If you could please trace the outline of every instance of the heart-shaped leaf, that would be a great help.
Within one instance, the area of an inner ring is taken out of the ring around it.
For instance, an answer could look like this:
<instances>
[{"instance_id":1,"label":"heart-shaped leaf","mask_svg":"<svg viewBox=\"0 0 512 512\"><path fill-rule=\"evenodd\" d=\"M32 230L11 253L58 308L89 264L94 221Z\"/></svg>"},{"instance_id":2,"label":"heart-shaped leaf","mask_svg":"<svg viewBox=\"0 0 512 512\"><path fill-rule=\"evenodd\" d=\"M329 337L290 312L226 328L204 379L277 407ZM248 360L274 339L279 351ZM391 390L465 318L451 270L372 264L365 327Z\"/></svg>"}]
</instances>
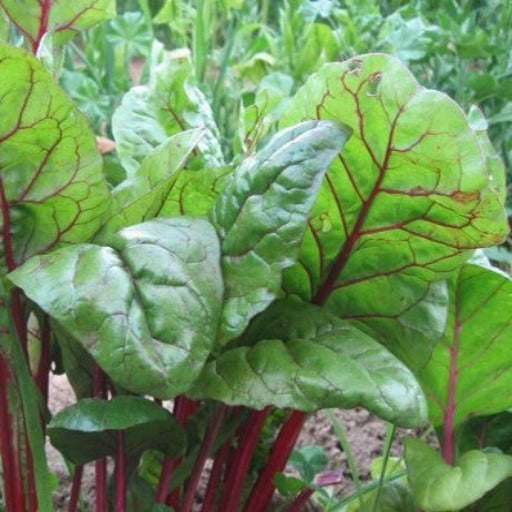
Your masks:
<instances>
[{"instance_id":1,"label":"heart-shaped leaf","mask_svg":"<svg viewBox=\"0 0 512 512\"><path fill-rule=\"evenodd\" d=\"M107 183L103 176L101 158L96 148L95 140L86 120L39 62L25 52L5 45L0 45L0 98L0 183L1 201L9 207L3 208L2 223L9 230L12 246L12 268L22 262L31 255L72 243L87 241L101 224L103 214L109 206L110 198Z\"/></svg>"},{"instance_id":2,"label":"heart-shaped leaf","mask_svg":"<svg viewBox=\"0 0 512 512\"><path fill-rule=\"evenodd\" d=\"M506 478L512 476L512 456L498 453L487 453L477 450L472 450L462 455L455 466L448 465L438 452L419 439L409 437L405 442L405 457L408 473L408 478L416 501L420 508L428 512L439 512L459 510L480 498Z\"/></svg>"},{"instance_id":3,"label":"heart-shaped leaf","mask_svg":"<svg viewBox=\"0 0 512 512\"><path fill-rule=\"evenodd\" d=\"M512 406L512 361L510 355L510 341L512 334L512 280L504 274L494 269L467 263L450 282L450 295L451 301L449 319L444 338L436 347L428 364L418 375L429 400L430 419L435 426L448 421L455 427L471 417L496 413Z\"/></svg>"},{"instance_id":4,"label":"heart-shaped leaf","mask_svg":"<svg viewBox=\"0 0 512 512\"><path fill-rule=\"evenodd\" d=\"M276 297L280 289L282 270L294 264L306 227L307 217L326 169L346 141L348 133L335 123L309 121L281 131L258 153L245 159L230 177L212 210L210 218L218 230L222 251L222 265L226 288L219 339L224 343L241 334L251 318L266 308Z\"/></svg>"},{"instance_id":5,"label":"heart-shaped leaf","mask_svg":"<svg viewBox=\"0 0 512 512\"><path fill-rule=\"evenodd\" d=\"M398 60L385 55L371 54L327 65L311 77L290 103L283 115L281 126L288 126L307 119L326 119L345 123L352 128L353 134L328 171L311 214L298 263L285 273L285 290L324 305L337 314L352 321L385 342L392 352L416 367L428 358L429 350L417 350L419 346L437 341L443 330L443 306L435 294L426 301L431 281L446 277L466 259L472 249L499 243L507 232L504 203L503 169L482 145L481 132L472 128L459 106L444 94L421 87L407 69Z\"/></svg>"},{"instance_id":6,"label":"heart-shaped leaf","mask_svg":"<svg viewBox=\"0 0 512 512\"><path fill-rule=\"evenodd\" d=\"M204 220L184 218L154 220L122 230L110 248L87 244L75 246L32 258L10 275L11 280L58 323L68 334L74 336L91 354L116 383L134 392L169 398L186 391L199 373L213 345L219 317L222 292L219 245L214 228Z\"/></svg>"},{"instance_id":7,"label":"heart-shaped leaf","mask_svg":"<svg viewBox=\"0 0 512 512\"><path fill-rule=\"evenodd\" d=\"M208 363L189 393L195 398L212 398L231 405L242 405L259 409L268 405L310 411L333 407L351 408L362 406L387 420L406 427L415 427L425 423L427 416L426 400L415 378L405 365L382 346L361 331L344 321L315 306L294 301L285 301L276 304L258 318L250 330L263 338L252 345L227 350L212 362Z\"/></svg>"},{"instance_id":8,"label":"heart-shaped leaf","mask_svg":"<svg viewBox=\"0 0 512 512\"><path fill-rule=\"evenodd\" d=\"M118 396L110 400L94 399L83 399L56 414L48 424L48 432L51 442L67 459L76 464L83 464L107 456L114 456L117 452L117 431L123 431L125 452L128 457L140 455L144 450L157 449L172 457L180 455L185 450L185 435L183 429L168 411L155 403L140 397L126 396Z\"/></svg>"}]
</instances>

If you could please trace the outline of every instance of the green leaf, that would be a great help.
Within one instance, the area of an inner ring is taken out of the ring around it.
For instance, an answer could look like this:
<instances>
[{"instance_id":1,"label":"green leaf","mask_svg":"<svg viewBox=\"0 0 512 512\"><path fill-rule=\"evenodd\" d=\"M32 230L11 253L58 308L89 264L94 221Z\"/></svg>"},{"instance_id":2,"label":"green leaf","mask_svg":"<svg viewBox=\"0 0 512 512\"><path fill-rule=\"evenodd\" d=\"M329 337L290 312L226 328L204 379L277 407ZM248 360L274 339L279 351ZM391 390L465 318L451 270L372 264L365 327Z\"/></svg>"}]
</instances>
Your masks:
<instances>
[{"instance_id":1,"label":"green leaf","mask_svg":"<svg viewBox=\"0 0 512 512\"><path fill-rule=\"evenodd\" d=\"M223 274L225 279L224 305L219 339L224 343L241 334L252 317L266 308L276 297L280 290L282 270L290 266L295 262L300 244L306 229L307 217L312 206L319 186L327 167L346 141L347 133L335 123L309 121L282 131L275 135L263 149L253 156L246 158L233 173L214 206L210 218L217 228L221 241Z\"/></svg>"},{"instance_id":2,"label":"green leaf","mask_svg":"<svg viewBox=\"0 0 512 512\"><path fill-rule=\"evenodd\" d=\"M163 52L161 45L153 44L153 50L150 81L148 85L134 87L125 95L112 120L112 128L117 147L118 154L129 176L134 172L149 152L163 142L170 136L187 129L200 128L205 132L198 146L199 167L218 167L224 165L219 139L218 129L213 119L213 114L203 94L194 83L192 65L188 59Z\"/></svg>"},{"instance_id":3,"label":"green leaf","mask_svg":"<svg viewBox=\"0 0 512 512\"><path fill-rule=\"evenodd\" d=\"M312 445L302 447L293 451L288 461L299 473L302 479L308 484L312 484L316 475L326 468L328 462L327 455L321 446Z\"/></svg>"},{"instance_id":4,"label":"green leaf","mask_svg":"<svg viewBox=\"0 0 512 512\"><path fill-rule=\"evenodd\" d=\"M146 56L149 52L153 39L153 34L151 29L151 25L147 24L143 13L139 12L127 12L114 18L109 24L106 36L106 41L114 47L119 46L124 46L129 56Z\"/></svg>"},{"instance_id":5,"label":"green leaf","mask_svg":"<svg viewBox=\"0 0 512 512\"><path fill-rule=\"evenodd\" d=\"M282 496L288 496L293 495L298 493L307 487L307 484L302 480L296 477L283 474L284 473L277 473L274 477L273 482L276 488Z\"/></svg>"},{"instance_id":6,"label":"green leaf","mask_svg":"<svg viewBox=\"0 0 512 512\"><path fill-rule=\"evenodd\" d=\"M452 416L454 426L461 424L470 417L500 412L512 405L510 390L512 386L512 361L510 357L510 341L512 334L512 282L510 278L499 271L472 264L465 264L450 284L450 293L451 301L448 323L444 338L436 347L428 364L418 375L429 400L430 418L434 425L440 425L448 415Z\"/></svg>"},{"instance_id":7,"label":"green leaf","mask_svg":"<svg viewBox=\"0 0 512 512\"><path fill-rule=\"evenodd\" d=\"M4 287L5 281L2 277L0 283L0 355L8 365L9 373L16 378L9 378L6 387L3 391L7 398L8 412L11 416L13 429L10 437L15 453L25 454L28 444L31 450L34 470L34 480L37 497L38 508L39 512L49 512L53 510L51 496L51 474L48 468L41 422L41 418L44 413L41 406L39 390L35 386L25 355L16 335L11 316L11 309L8 294Z\"/></svg>"},{"instance_id":8,"label":"green leaf","mask_svg":"<svg viewBox=\"0 0 512 512\"><path fill-rule=\"evenodd\" d=\"M197 217L206 216L210 211L218 197L224 188L227 180L229 176L233 171L232 167L219 167L214 169L207 169L193 170L185 169L180 173L159 214L164 217L190 215Z\"/></svg>"},{"instance_id":9,"label":"green leaf","mask_svg":"<svg viewBox=\"0 0 512 512\"><path fill-rule=\"evenodd\" d=\"M136 456L149 449L157 449L164 452L167 456L174 457L183 453L185 446L184 431L169 412L154 402L139 397L129 396L118 396L110 400L94 399L83 399L56 414L48 424L48 432L51 442L67 459L76 464L83 464L107 456L114 456L117 452L117 431L121 429L124 433L125 454L129 457Z\"/></svg>"},{"instance_id":10,"label":"green leaf","mask_svg":"<svg viewBox=\"0 0 512 512\"><path fill-rule=\"evenodd\" d=\"M92 396L93 388L93 372L94 360L84 347L70 335L65 332L56 322L52 322L52 331L58 343L61 352L62 362L66 376L77 398L88 398Z\"/></svg>"},{"instance_id":11,"label":"green leaf","mask_svg":"<svg viewBox=\"0 0 512 512\"><path fill-rule=\"evenodd\" d=\"M510 478L505 480L491 491L485 495L468 510L468 512L509 512L512 508L512 478Z\"/></svg>"},{"instance_id":12,"label":"green leaf","mask_svg":"<svg viewBox=\"0 0 512 512\"><path fill-rule=\"evenodd\" d=\"M283 301L275 304L251 325L248 337L254 336L258 341L251 345L228 350L207 365L189 393L196 398L211 398L232 405L242 405L259 409L268 405L310 411L333 407L352 408L361 405L386 420L407 427L415 427L425 422L427 417L426 401L415 378L405 365L370 337L348 323L315 306L294 301Z\"/></svg>"},{"instance_id":13,"label":"green leaf","mask_svg":"<svg viewBox=\"0 0 512 512\"><path fill-rule=\"evenodd\" d=\"M107 184L102 173L101 158L97 151L94 137L85 118L78 111L40 63L23 51L0 44L0 95L3 99L0 105L0 183L10 210L10 229L13 246L14 263L19 264L32 255L65 245L87 241L101 224L103 215L109 204L109 194Z\"/></svg>"},{"instance_id":14,"label":"green leaf","mask_svg":"<svg viewBox=\"0 0 512 512\"><path fill-rule=\"evenodd\" d=\"M349 319L381 340L396 354L414 367L424 363L429 351L417 351L419 346L432 346L442 333L445 297L429 283L449 276L468 256L473 248L498 244L508 231L503 205L504 200L503 173L489 168L486 152L482 150L480 132L475 132L460 108L444 94L422 88L400 61L386 55L373 54L357 57L343 63L328 64L311 77L290 103L282 117L281 126L289 126L305 119L327 119L345 123L353 129L353 135L330 166L313 209L297 264L283 274L285 291L325 306L340 316Z\"/></svg>"},{"instance_id":15,"label":"green leaf","mask_svg":"<svg viewBox=\"0 0 512 512\"><path fill-rule=\"evenodd\" d=\"M136 171L113 190L111 208L101 229L94 239L100 242L108 242L116 232L125 227L162 215L162 210L168 200L175 183L179 176L179 172L185 164L191 153L202 138L202 130L188 130L172 136L148 154Z\"/></svg>"},{"instance_id":16,"label":"green leaf","mask_svg":"<svg viewBox=\"0 0 512 512\"><path fill-rule=\"evenodd\" d=\"M480 498L506 478L512 476L512 456L496 453L486 453L476 450L472 450L462 455L455 466L447 464L438 452L419 439L407 438L405 442L405 458L408 471L408 478L416 501L419 507L427 512L438 512L459 510Z\"/></svg>"},{"instance_id":17,"label":"green leaf","mask_svg":"<svg viewBox=\"0 0 512 512\"><path fill-rule=\"evenodd\" d=\"M255 95L254 102L246 108L242 105L241 106L239 129L235 141L235 151L246 153L251 151L266 136L273 125L277 125L277 122L289 98L293 84L293 80L290 76L277 72L266 74L259 84Z\"/></svg>"},{"instance_id":18,"label":"green leaf","mask_svg":"<svg viewBox=\"0 0 512 512\"><path fill-rule=\"evenodd\" d=\"M377 503L375 503L377 496L375 489L369 492L369 496L364 499L362 508L357 501L353 501L345 507L341 508L338 512L415 512L418 510L415 505L413 496L409 487L400 481L392 481L383 485L379 494Z\"/></svg>"},{"instance_id":19,"label":"green leaf","mask_svg":"<svg viewBox=\"0 0 512 512\"><path fill-rule=\"evenodd\" d=\"M86 29L115 16L115 0L72 0L54 0L49 2L36 0L0 0L0 5L18 29L28 40L34 46L39 40L41 22L42 16L48 16L47 28L46 32L56 32L63 42L69 39L78 31Z\"/></svg>"},{"instance_id":20,"label":"green leaf","mask_svg":"<svg viewBox=\"0 0 512 512\"><path fill-rule=\"evenodd\" d=\"M472 449L486 447L497 448L503 452L512 454L512 411L508 410L495 415L471 418L465 422L457 439L459 451L464 452Z\"/></svg>"},{"instance_id":21,"label":"green leaf","mask_svg":"<svg viewBox=\"0 0 512 512\"><path fill-rule=\"evenodd\" d=\"M213 345L220 312L222 281L219 265L219 244L213 227L204 220L180 218L176 219L158 219L124 229L112 243L112 248L86 244L63 249L47 255L35 257L9 275L10 279L58 323L70 335L74 336L88 351L117 384L137 393L169 398L186 391L199 373Z\"/></svg>"}]
</instances>

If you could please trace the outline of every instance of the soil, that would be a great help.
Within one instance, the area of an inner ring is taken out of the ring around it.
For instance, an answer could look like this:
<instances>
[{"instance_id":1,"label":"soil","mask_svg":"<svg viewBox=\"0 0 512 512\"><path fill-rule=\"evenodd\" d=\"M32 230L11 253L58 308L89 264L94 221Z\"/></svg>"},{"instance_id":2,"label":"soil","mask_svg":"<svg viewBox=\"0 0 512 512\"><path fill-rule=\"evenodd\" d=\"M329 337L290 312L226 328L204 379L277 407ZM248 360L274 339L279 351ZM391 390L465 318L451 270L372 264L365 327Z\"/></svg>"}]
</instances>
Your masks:
<instances>
[{"instance_id":1,"label":"soil","mask_svg":"<svg viewBox=\"0 0 512 512\"><path fill-rule=\"evenodd\" d=\"M369 479L369 468L372 460L381 454L386 428L385 423L363 409L357 408L349 411L341 410L335 412L345 429L351 448L356 459L360 477L363 482ZM311 417L306 423L297 445L304 446L313 444L322 446L328 455L329 464L328 469L341 471L344 477L342 483L336 487L336 495L345 496L353 489L351 476L345 456L329 421L323 413L319 412ZM58 488L54 494L54 503L58 512L67 510L71 480L68 471L60 454L48 443L47 448L49 463L59 482ZM49 404L50 410L54 413L73 403L75 399L73 393L65 376L53 376L51 380ZM85 505L84 511L93 509L87 508L87 504L94 502L94 464L89 464L84 467L84 474L82 482L82 494ZM392 454L399 455L401 451L400 439L404 436L415 432L400 429L392 448Z\"/></svg>"}]
</instances>

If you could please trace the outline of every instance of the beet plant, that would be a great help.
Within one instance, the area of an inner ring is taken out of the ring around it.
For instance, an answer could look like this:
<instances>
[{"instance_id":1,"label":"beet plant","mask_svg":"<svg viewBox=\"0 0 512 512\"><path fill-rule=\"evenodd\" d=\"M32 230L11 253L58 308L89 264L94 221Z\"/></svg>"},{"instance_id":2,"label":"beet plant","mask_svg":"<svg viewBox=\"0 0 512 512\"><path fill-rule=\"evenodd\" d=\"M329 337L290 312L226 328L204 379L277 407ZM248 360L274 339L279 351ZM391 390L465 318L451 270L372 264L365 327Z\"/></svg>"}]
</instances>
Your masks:
<instances>
[{"instance_id":1,"label":"beet plant","mask_svg":"<svg viewBox=\"0 0 512 512\"><path fill-rule=\"evenodd\" d=\"M207 459L214 458L200 510L258 512L270 509L278 475L283 471L308 413L323 409L363 407L396 426L415 428L431 422L439 434L441 453L417 438L406 441L405 457L410 483L402 490L425 511L459 510L478 500L512 474L512 458L501 433L512 401L510 352L512 284L508 276L491 267L477 250L500 243L506 235L504 168L486 136L486 121L475 107L467 116L449 96L422 87L399 60L382 54L369 54L326 65L312 75L281 112L279 129L267 136L268 126L227 165L208 99L194 83L193 67L187 58L176 58L154 44L149 82L129 91L113 117L112 126L125 176L117 185L108 183L90 126L40 61L25 50L0 44L0 194L2 239L0 314L0 441L5 511L52 511L50 479L43 445L46 434L74 469L69 508L77 511L83 465L95 461L96 511L144 510L190 512ZM63 2L23 2L34 16L19 14L22 3L0 2L29 49L41 55L44 44L53 55L71 32L111 16L111 2L78 2L82 9L65 7ZM78 401L51 418L46 407L51 364L64 368ZM393 482L361 499L358 510L390 506ZM284 420L264 461L256 462L265 428L276 422L280 410ZM312 481L284 508L300 511L317 486ZM109 479L106 458L114 458L115 468ZM162 406L163 400L173 400L173 414Z\"/></svg>"}]
</instances>

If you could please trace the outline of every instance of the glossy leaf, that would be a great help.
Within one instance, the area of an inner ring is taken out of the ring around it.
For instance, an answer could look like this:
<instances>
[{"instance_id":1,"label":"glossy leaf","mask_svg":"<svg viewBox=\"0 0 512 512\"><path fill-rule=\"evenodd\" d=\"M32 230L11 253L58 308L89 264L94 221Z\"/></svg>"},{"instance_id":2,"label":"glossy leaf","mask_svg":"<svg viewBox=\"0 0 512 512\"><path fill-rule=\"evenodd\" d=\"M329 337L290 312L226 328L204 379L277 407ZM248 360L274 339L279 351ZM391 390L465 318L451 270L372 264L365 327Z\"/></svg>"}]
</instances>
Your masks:
<instances>
[{"instance_id":1,"label":"glossy leaf","mask_svg":"<svg viewBox=\"0 0 512 512\"><path fill-rule=\"evenodd\" d=\"M276 297L280 289L282 270L290 266L295 262L306 227L307 217L326 169L347 139L347 132L334 123L309 121L282 131L275 135L263 149L253 156L246 158L233 173L215 204L210 217L217 229L221 240L222 256L222 265L225 281L224 307L219 335L221 342L226 342L242 333L251 318L266 308Z\"/></svg>"},{"instance_id":2,"label":"glossy leaf","mask_svg":"<svg viewBox=\"0 0 512 512\"><path fill-rule=\"evenodd\" d=\"M438 452L419 439L409 438L405 440L405 458L408 471L408 478L416 501L419 507L427 512L438 512L459 510L480 498L506 478L512 476L512 456L496 453L487 453L476 450L471 450L460 457L455 467L446 463Z\"/></svg>"},{"instance_id":3,"label":"glossy leaf","mask_svg":"<svg viewBox=\"0 0 512 512\"><path fill-rule=\"evenodd\" d=\"M0 188L9 206L9 220L4 210L3 221L10 220L10 228L14 265L21 263L29 256L65 245L87 241L102 223L102 216L109 204L109 192L101 168L101 158L96 148L95 140L86 120L78 111L40 63L23 51L0 44L0 95L3 99L0 105Z\"/></svg>"},{"instance_id":4,"label":"glossy leaf","mask_svg":"<svg viewBox=\"0 0 512 512\"><path fill-rule=\"evenodd\" d=\"M115 0L75 0L71 2L67 0L0 0L0 5L20 32L24 35L33 46L39 42L41 33L52 32L59 34L63 41L69 39L78 31L87 29L116 15ZM46 19L46 28L44 24Z\"/></svg>"},{"instance_id":5,"label":"glossy leaf","mask_svg":"<svg viewBox=\"0 0 512 512\"><path fill-rule=\"evenodd\" d=\"M207 364L190 393L195 398L212 398L231 405L242 405L259 409L268 405L310 411L333 407L351 408L362 406L387 420L406 427L414 427L426 422L427 414L425 398L412 373L391 353L360 330L315 306L294 301L283 301L274 305L251 325L248 337L252 345L227 350L215 360Z\"/></svg>"},{"instance_id":6,"label":"glossy leaf","mask_svg":"<svg viewBox=\"0 0 512 512\"><path fill-rule=\"evenodd\" d=\"M169 412L154 402L139 397L129 396L118 396L110 400L94 399L83 399L56 414L48 424L48 432L51 442L67 459L76 464L83 464L107 456L115 456L117 452L117 431L121 429L124 433L125 454L129 457L140 455L144 450L157 449L172 457L179 455L185 450L185 433Z\"/></svg>"},{"instance_id":7,"label":"glossy leaf","mask_svg":"<svg viewBox=\"0 0 512 512\"><path fill-rule=\"evenodd\" d=\"M110 211L100 231L94 239L99 242L107 242L116 232L125 227L163 215L162 210L167 202L182 168L193 150L202 138L202 130L187 130L170 137L159 146L149 153L135 172L115 188L112 193L112 203Z\"/></svg>"},{"instance_id":8,"label":"glossy leaf","mask_svg":"<svg viewBox=\"0 0 512 512\"><path fill-rule=\"evenodd\" d=\"M164 52L161 46L154 44L151 67L151 74L149 84L134 87L125 95L121 104L113 115L112 128L117 146L118 155L129 176L136 170L146 155L172 135L187 129L200 128L205 133L198 145L197 155L201 167L221 167L224 163L220 146L218 129L213 119L212 111L203 94L194 83L192 66L188 58L180 58Z\"/></svg>"},{"instance_id":9,"label":"glossy leaf","mask_svg":"<svg viewBox=\"0 0 512 512\"><path fill-rule=\"evenodd\" d=\"M436 426L449 419L455 427L473 416L486 415L502 411L512 405L512 397L510 393L512 386L512 361L510 357L510 340L512 336L512 282L509 277L499 271L468 263L462 267L458 274L451 282L450 291L451 301L449 318L446 332L442 341L437 345L427 366L418 374L429 399L431 420Z\"/></svg>"},{"instance_id":10,"label":"glossy leaf","mask_svg":"<svg viewBox=\"0 0 512 512\"><path fill-rule=\"evenodd\" d=\"M443 301L438 292L432 292L430 283L450 274L466 259L473 248L499 243L507 232L503 203L502 171L491 169L481 146L480 132L473 129L461 109L444 94L421 87L410 73L398 60L385 55L369 54L341 63L328 64L309 79L296 95L283 115L281 126L288 126L306 119L324 119L342 122L352 127L353 135L330 167L312 212L298 263L285 274L285 290L322 305L381 338L395 354L416 366L425 361L428 351L419 358L415 355L418 345L435 343L443 327Z\"/></svg>"},{"instance_id":11,"label":"glossy leaf","mask_svg":"<svg viewBox=\"0 0 512 512\"><path fill-rule=\"evenodd\" d=\"M213 346L220 310L222 287L218 241L213 227L204 220L180 218L154 220L124 229L112 243L112 248L87 244L76 246L33 258L10 275L11 280L70 334L82 344L116 383L132 391L168 399L187 390L200 371Z\"/></svg>"}]
</instances>

